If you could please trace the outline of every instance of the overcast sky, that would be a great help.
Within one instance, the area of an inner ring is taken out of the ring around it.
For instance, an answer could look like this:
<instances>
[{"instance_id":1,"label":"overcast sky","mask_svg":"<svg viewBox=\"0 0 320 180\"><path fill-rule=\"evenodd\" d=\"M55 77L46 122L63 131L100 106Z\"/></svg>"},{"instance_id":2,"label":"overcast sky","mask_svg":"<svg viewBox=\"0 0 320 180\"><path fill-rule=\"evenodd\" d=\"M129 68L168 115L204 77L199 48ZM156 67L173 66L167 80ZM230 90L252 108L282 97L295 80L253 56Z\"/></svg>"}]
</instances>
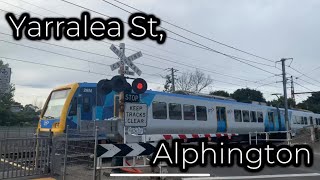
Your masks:
<instances>
[{"instance_id":1,"label":"overcast sky","mask_svg":"<svg viewBox=\"0 0 320 180\"><path fill-rule=\"evenodd\" d=\"M317 19L320 15L320 1L312 0L220 0L123 0L124 3L152 14L164 20L215 40L265 58L274 61L290 57L295 58L290 66L300 72L287 67L288 72L295 77L300 77L295 85L296 92L315 91L320 89L319 81L320 69L319 57L320 23ZM169 73L166 68L174 68L179 70L178 76L185 72L195 71L195 67L201 69L214 80L212 85L202 92L207 93L213 90L225 90L232 93L235 89L247 87L260 90L268 100L275 98L271 93L282 93L281 77L274 74L281 75L280 64L275 67L275 63L245 54L215 43L181 30L162 22L162 26L211 48L231 55L243 58L246 64L210 51L204 50L169 39L162 46L151 40L135 41L126 37L123 41L130 50L126 50L126 56L130 55L136 51L141 50L144 56L134 62L143 72L142 77L148 81L149 88L155 90L162 90L165 80L161 77ZM23 104L33 103L35 100L44 101L52 89L57 86L74 82L97 82L103 78L111 78L106 76L49 67L9 60L5 58L12 58L93 72L115 75L107 65L114 63L117 59L67 49L27 40L15 41L12 37L0 34L0 40L7 41L66 55L98 62L106 65L99 65L63 56L0 41L0 58L11 65L12 71L12 83L16 85L15 99ZM10 27L4 18L5 14L3 10L20 14L27 11L33 16L41 18L62 16L71 17L79 17L83 9L58 0L0 0L0 33L12 34ZM51 40L50 43L66 46L108 56L116 57L109 49L111 43L118 45L119 41L112 42L108 40L104 42L98 41L57 41ZM66 0L122 20L127 21L129 14L100 0ZM168 37L188 41L171 33L167 32ZM130 11L135 11L112 0L107 0ZM299 95L296 100L299 102L305 99L308 95ZM92 16L107 18L92 12ZM125 26L125 33L130 29ZM249 65L253 65L261 69L255 68ZM307 74L301 77L301 73ZM51 11L46 11L42 7Z\"/></svg>"}]
</instances>

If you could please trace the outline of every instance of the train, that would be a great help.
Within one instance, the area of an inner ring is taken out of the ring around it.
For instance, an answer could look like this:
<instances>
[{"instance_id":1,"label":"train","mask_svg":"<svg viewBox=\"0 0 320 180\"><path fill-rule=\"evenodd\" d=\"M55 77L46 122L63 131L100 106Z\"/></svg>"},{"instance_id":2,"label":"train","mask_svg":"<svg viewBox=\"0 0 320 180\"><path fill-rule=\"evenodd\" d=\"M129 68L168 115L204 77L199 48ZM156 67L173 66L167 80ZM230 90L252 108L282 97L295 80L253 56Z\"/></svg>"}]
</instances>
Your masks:
<instances>
[{"instance_id":1,"label":"train","mask_svg":"<svg viewBox=\"0 0 320 180\"><path fill-rule=\"evenodd\" d=\"M140 101L148 106L148 111L147 125L144 132L148 135L171 134L238 134L238 137L248 138L249 132L272 132L287 131L284 114L284 109L255 103L242 103L231 99L198 95L188 95L148 90L140 95ZM68 125L68 129L79 129L81 122L100 122L107 121L114 117L118 116L119 102L119 94L113 91L107 94L98 93L97 88L97 83L74 83L56 88L51 92L45 103L38 125L39 132L46 132L50 131L56 134L64 133ZM293 136L304 127L312 125L315 126L320 126L320 115L309 111L294 109L289 109L288 112L290 129Z\"/></svg>"}]
</instances>

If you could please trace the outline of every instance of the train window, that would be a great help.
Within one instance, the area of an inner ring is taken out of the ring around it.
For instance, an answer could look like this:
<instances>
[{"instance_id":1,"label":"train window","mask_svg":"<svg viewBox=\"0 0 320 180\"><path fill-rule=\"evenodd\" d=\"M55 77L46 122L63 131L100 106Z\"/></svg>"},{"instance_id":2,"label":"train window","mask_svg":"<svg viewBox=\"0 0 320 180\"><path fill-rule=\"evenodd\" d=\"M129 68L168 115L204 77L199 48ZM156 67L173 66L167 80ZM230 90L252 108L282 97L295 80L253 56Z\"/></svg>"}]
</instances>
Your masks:
<instances>
[{"instance_id":1,"label":"train window","mask_svg":"<svg viewBox=\"0 0 320 180\"><path fill-rule=\"evenodd\" d=\"M242 113L243 117L243 122L250 122L249 111L244 111L243 109Z\"/></svg>"},{"instance_id":2,"label":"train window","mask_svg":"<svg viewBox=\"0 0 320 180\"><path fill-rule=\"evenodd\" d=\"M250 114L251 112L250 117L251 122L257 122L257 118L256 113L255 111L251 111Z\"/></svg>"},{"instance_id":3,"label":"train window","mask_svg":"<svg viewBox=\"0 0 320 180\"><path fill-rule=\"evenodd\" d=\"M167 119L167 106L165 102L156 102L156 101L152 103L153 118L156 119Z\"/></svg>"},{"instance_id":4,"label":"train window","mask_svg":"<svg viewBox=\"0 0 320 180\"><path fill-rule=\"evenodd\" d=\"M310 116L310 124L313 125L313 117Z\"/></svg>"},{"instance_id":5,"label":"train window","mask_svg":"<svg viewBox=\"0 0 320 180\"><path fill-rule=\"evenodd\" d=\"M181 104L171 103L169 103L169 118L172 120L180 120L182 119L182 115Z\"/></svg>"},{"instance_id":6,"label":"train window","mask_svg":"<svg viewBox=\"0 0 320 180\"><path fill-rule=\"evenodd\" d=\"M184 116L184 120L195 120L195 109L193 105L183 105Z\"/></svg>"},{"instance_id":7,"label":"train window","mask_svg":"<svg viewBox=\"0 0 320 180\"><path fill-rule=\"evenodd\" d=\"M74 97L71 103L70 111L69 112L68 116L73 116L77 115L77 99L78 98Z\"/></svg>"},{"instance_id":8,"label":"train window","mask_svg":"<svg viewBox=\"0 0 320 180\"><path fill-rule=\"evenodd\" d=\"M300 119L300 124L304 124L304 120L302 116Z\"/></svg>"},{"instance_id":9,"label":"train window","mask_svg":"<svg viewBox=\"0 0 320 180\"><path fill-rule=\"evenodd\" d=\"M308 124L307 117L304 117L304 124L307 125Z\"/></svg>"},{"instance_id":10,"label":"train window","mask_svg":"<svg viewBox=\"0 0 320 180\"><path fill-rule=\"evenodd\" d=\"M257 112L258 117L258 121L259 123L263 123L263 113L261 112Z\"/></svg>"},{"instance_id":11,"label":"train window","mask_svg":"<svg viewBox=\"0 0 320 180\"><path fill-rule=\"evenodd\" d=\"M235 122L242 122L241 110L234 110L234 114Z\"/></svg>"},{"instance_id":12,"label":"train window","mask_svg":"<svg viewBox=\"0 0 320 180\"><path fill-rule=\"evenodd\" d=\"M299 117L298 116L294 116L294 120L293 123L295 124L299 124Z\"/></svg>"},{"instance_id":13,"label":"train window","mask_svg":"<svg viewBox=\"0 0 320 180\"><path fill-rule=\"evenodd\" d=\"M84 97L83 102L83 111L86 112L90 112L91 110L90 101L90 97Z\"/></svg>"},{"instance_id":14,"label":"train window","mask_svg":"<svg viewBox=\"0 0 320 180\"><path fill-rule=\"evenodd\" d=\"M197 120L206 121L207 119L207 111L205 106L196 106L197 116Z\"/></svg>"},{"instance_id":15,"label":"train window","mask_svg":"<svg viewBox=\"0 0 320 180\"><path fill-rule=\"evenodd\" d=\"M274 113L272 112L268 112L268 118L270 122L274 122Z\"/></svg>"}]
</instances>

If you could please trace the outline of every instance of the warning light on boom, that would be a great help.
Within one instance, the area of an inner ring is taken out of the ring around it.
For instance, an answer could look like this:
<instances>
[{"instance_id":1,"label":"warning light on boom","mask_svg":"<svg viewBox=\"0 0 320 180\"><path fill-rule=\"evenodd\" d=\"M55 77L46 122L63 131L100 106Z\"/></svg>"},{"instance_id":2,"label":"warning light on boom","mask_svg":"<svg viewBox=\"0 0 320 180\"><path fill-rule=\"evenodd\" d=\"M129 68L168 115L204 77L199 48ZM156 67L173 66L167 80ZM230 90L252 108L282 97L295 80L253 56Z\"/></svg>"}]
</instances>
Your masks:
<instances>
[{"instance_id":1,"label":"warning light on boom","mask_svg":"<svg viewBox=\"0 0 320 180\"><path fill-rule=\"evenodd\" d=\"M135 93L140 94L144 93L147 89L147 84L145 80L141 78L139 78L135 79L132 83L132 89Z\"/></svg>"}]
</instances>

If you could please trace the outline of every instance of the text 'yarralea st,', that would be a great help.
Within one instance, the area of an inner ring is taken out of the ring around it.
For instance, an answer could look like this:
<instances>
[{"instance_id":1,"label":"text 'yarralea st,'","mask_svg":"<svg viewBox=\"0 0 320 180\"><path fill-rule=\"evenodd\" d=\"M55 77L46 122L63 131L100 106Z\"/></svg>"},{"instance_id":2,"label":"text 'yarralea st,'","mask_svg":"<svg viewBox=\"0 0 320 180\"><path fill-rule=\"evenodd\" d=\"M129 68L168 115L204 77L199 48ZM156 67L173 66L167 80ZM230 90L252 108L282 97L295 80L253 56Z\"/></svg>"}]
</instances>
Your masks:
<instances>
[{"instance_id":1,"label":"text 'yarralea st,'","mask_svg":"<svg viewBox=\"0 0 320 180\"><path fill-rule=\"evenodd\" d=\"M30 17L29 13L24 13L18 18L12 13L7 13L5 17L11 28L13 37L17 40L23 39L23 33L28 40L48 40L52 38L59 40L64 37L69 40L86 40L90 39L99 40L107 39L114 40L122 40L124 37L124 22L118 18L110 18L106 19L98 18L91 18L89 12L82 12L80 19L76 18L47 18L41 19L34 17ZM128 24L131 29L127 32L129 37L136 40L142 40L149 38L156 41L160 44L164 43L166 39L166 33L162 30L157 30L157 26L161 23L160 19L153 15L149 15L142 13L133 13L128 20Z\"/></svg>"}]
</instances>

